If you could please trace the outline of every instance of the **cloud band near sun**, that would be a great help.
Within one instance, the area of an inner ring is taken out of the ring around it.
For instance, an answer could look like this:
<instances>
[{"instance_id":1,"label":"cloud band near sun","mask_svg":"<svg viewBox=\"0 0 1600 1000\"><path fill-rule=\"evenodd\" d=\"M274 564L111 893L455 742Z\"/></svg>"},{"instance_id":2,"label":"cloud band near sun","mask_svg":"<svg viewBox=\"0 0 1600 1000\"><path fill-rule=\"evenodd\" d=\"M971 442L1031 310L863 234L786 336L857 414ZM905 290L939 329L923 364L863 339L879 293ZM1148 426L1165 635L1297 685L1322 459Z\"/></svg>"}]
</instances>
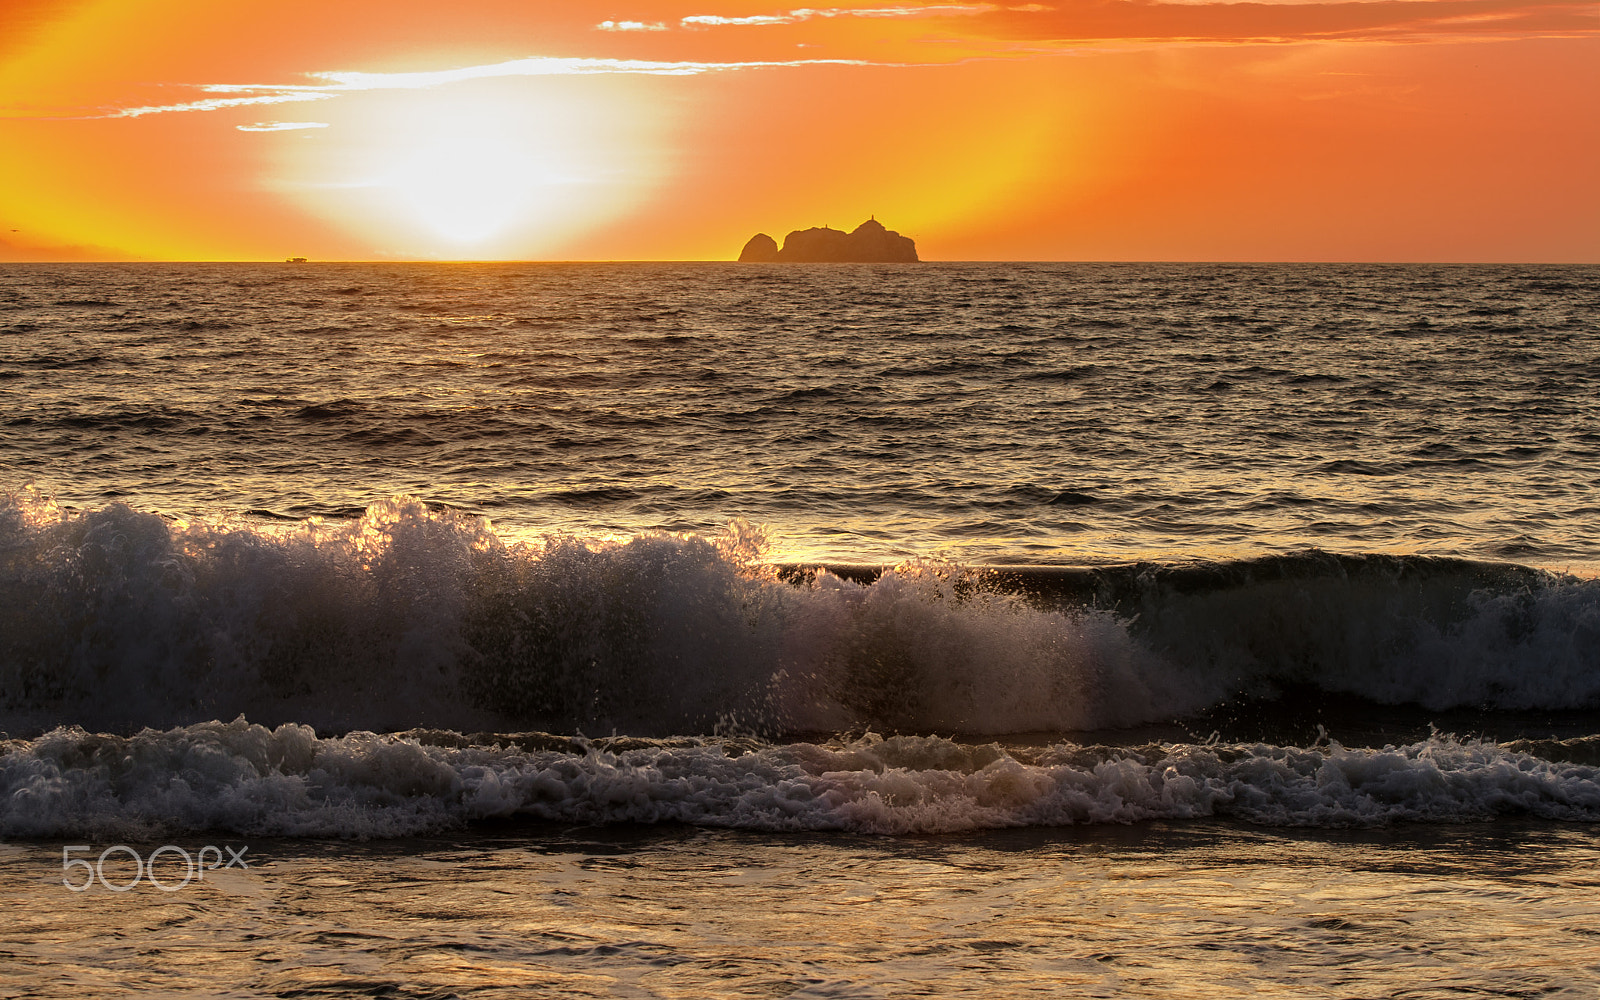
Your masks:
<instances>
[{"instance_id":1,"label":"cloud band near sun","mask_svg":"<svg viewBox=\"0 0 1600 1000\"><path fill-rule=\"evenodd\" d=\"M1383 42L1600 36L1600 6L1590 0L1333 0L1071 0L1052 4L947 3L914 5L776 9L769 13L703 14L688 8L663 19L661 4L651 12L657 19L609 20L593 26L603 32L623 35L671 56L669 37L750 27L769 40L773 31L842 27L847 21L917 22L918 44L896 50L894 62L872 56L873 47L836 37L830 44L830 58L707 60L703 59L542 56L423 72L324 71L306 74L309 83L215 83L195 85L197 99L119 108L95 113L60 113L59 117L124 118L325 100L344 94L380 90L422 90L465 81L509 77L581 76L607 74L682 76L781 68L947 64L953 59L1034 57L1118 46ZM960 40L961 53L922 41Z\"/></svg>"},{"instance_id":2,"label":"cloud band near sun","mask_svg":"<svg viewBox=\"0 0 1600 1000\"><path fill-rule=\"evenodd\" d=\"M871 18L944 20L962 25L950 30L971 40L973 36L998 41L1069 42L1126 40L1139 42L1380 40L1521 35L1543 37L1600 34L1600 6L1589 0L1108 0L1070 0L1054 3L960 3L894 6L803 8L733 15L686 13L676 18L676 25L688 29L779 27L826 20ZM607 30L666 30L666 22L605 22Z\"/></svg>"},{"instance_id":3,"label":"cloud band near sun","mask_svg":"<svg viewBox=\"0 0 1600 1000\"><path fill-rule=\"evenodd\" d=\"M157 114L220 110L228 108L325 100L349 93L388 90L419 90L466 81L499 78L621 74L683 76L739 70L825 65L886 65L851 59L808 59L783 61L713 62L632 60L623 59L534 57L505 62L432 71L401 73L374 73L354 71L331 71L308 74L312 79L326 82L310 84L203 84L198 89L205 93L238 95L167 104L132 107L90 117L134 118Z\"/></svg>"}]
</instances>

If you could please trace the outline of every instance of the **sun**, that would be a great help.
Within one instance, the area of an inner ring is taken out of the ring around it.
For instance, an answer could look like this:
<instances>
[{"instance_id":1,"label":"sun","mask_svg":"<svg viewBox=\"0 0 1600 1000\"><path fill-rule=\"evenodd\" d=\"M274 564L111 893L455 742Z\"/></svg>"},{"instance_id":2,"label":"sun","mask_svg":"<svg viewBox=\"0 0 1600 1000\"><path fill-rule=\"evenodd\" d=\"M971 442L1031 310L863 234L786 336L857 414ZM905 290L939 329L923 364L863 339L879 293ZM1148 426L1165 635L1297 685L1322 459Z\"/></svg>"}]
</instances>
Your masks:
<instances>
[{"instance_id":1,"label":"sun","mask_svg":"<svg viewBox=\"0 0 1600 1000\"><path fill-rule=\"evenodd\" d=\"M393 164L374 178L373 186L390 193L420 228L463 246L479 245L533 214L538 202L551 199L563 179L529 139L502 129L448 128L423 138L414 149L393 154Z\"/></svg>"},{"instance_id":2,"label":"sun","mask_svg":"<svg viewBox=\"0 0 1600 1000\"><path fill-rule=\"evenodd\" d=\"M341 101L327 127L286 139L277 183L309 210L402 256L479 259L536 256L569 237L617 217L644 199L664 174L664 154L647 116L615 92L596 87L540 85L539 81L474 81L428 91L353 95Z\"/></svg>"}]
</instances>

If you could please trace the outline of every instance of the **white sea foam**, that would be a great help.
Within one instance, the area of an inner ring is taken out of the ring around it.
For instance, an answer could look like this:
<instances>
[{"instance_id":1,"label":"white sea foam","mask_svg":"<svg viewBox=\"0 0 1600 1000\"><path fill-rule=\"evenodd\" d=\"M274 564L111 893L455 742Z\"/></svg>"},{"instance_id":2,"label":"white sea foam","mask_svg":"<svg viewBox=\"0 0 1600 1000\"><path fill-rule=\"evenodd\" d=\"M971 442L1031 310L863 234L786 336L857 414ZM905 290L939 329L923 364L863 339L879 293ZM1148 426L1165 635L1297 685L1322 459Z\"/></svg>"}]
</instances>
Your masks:
<instances>
[{"instance_id":1,"label":"white sea foam","mask_svg":"<svg viewBox=\"0 0 1600 1000\"><path fill-rule=\"evenodd\" d=\"M880 834L935 833L991 828L1227 817L1276 826L1364 826L1398 821L1469 822L1505 814L1600 822L1600 768L1549 760L1495 744L1438 737L1414 745L1374 749L1167 745L1118 750L1058 744L1027 760L994 746L970 747L935 737L864 738L846 742L748 745L739 741L668 741L625 748L524 749L514 744L441 746L365 733L319 740L307 726L285 725L271 730L236 719L120 738L63 729L9 746L0 758L0 836L146 839L185 831L218 830L250 835L389 837L434 831L497 816L573 823L682 823L772 831L839 830Z\"/></svg>"}]
</instances>

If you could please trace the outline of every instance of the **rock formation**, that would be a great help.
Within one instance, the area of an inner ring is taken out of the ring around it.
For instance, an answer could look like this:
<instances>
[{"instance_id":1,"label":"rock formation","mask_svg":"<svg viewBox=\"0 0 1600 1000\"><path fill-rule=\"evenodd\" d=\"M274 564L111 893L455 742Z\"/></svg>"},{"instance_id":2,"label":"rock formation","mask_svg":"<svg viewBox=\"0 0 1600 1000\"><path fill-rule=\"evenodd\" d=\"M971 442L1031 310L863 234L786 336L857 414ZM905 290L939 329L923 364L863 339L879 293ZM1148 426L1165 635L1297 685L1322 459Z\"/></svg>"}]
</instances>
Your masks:
<instances>
[{"instance_id":1,"label":"rock formation","mask_svg":"<svg viewBox=\"0 0 1600 1000\"><path fill-rule=\"evenodd\" d=\"M863 223L850 233L821 227L789 232L780 250L771 237L763 233L752 237L740 254L739 261L820 262L915 262L919 260L913 240L885 228L873 218Z\"/></svg>"},{"instance_id":2,"label":"rock formation","mask_svg":"<svg viewBox=\"0 0 1600 1000\"><path fill-rule=\"evenodd\" d=\"M765 233L758 233L747 242L740 254L738 260L744 262L769 262L777 259L779 252L779 247L775 240Z\"/></svg>"}]
</instances>

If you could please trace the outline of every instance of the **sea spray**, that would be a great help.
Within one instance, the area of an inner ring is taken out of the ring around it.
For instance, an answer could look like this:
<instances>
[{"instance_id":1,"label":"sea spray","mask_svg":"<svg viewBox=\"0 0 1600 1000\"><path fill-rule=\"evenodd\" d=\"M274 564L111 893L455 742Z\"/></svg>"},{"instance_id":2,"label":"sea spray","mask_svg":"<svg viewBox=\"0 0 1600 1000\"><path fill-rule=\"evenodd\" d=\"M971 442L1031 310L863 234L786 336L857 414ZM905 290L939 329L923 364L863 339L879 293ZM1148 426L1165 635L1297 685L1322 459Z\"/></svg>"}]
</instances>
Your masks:
<instances>
[{"instance_id":1,"label":"sea spray","mask_svg":"<svg viewBox=\"0 0 1600 1000\"><path fill-rule=\"evenodd\" d=\"M323 731L441 729L637 734L880 731L990 733L1089 731L1173 719L1242 697L1268 698L1287 687L1339 692L1376 702L1446 708L1585 710L1600 702L1600 584L1515 567L1386 556L1305 555L1210 565L1093 570L1094 585L1071 596L1008 586L1003 573L915 560L858 582L820 570L792 582L764 561L761 532L737 520L719 535L648 533L615 540L558 535L508 542L484 520L402 498L373 505L359 520L271 525L173 520L118 505L72 513L25 493L0 503L0 726L19 734L68 725L125 732L243 715L258 723L304 722Z\"/></svg>"}]
</instances>

